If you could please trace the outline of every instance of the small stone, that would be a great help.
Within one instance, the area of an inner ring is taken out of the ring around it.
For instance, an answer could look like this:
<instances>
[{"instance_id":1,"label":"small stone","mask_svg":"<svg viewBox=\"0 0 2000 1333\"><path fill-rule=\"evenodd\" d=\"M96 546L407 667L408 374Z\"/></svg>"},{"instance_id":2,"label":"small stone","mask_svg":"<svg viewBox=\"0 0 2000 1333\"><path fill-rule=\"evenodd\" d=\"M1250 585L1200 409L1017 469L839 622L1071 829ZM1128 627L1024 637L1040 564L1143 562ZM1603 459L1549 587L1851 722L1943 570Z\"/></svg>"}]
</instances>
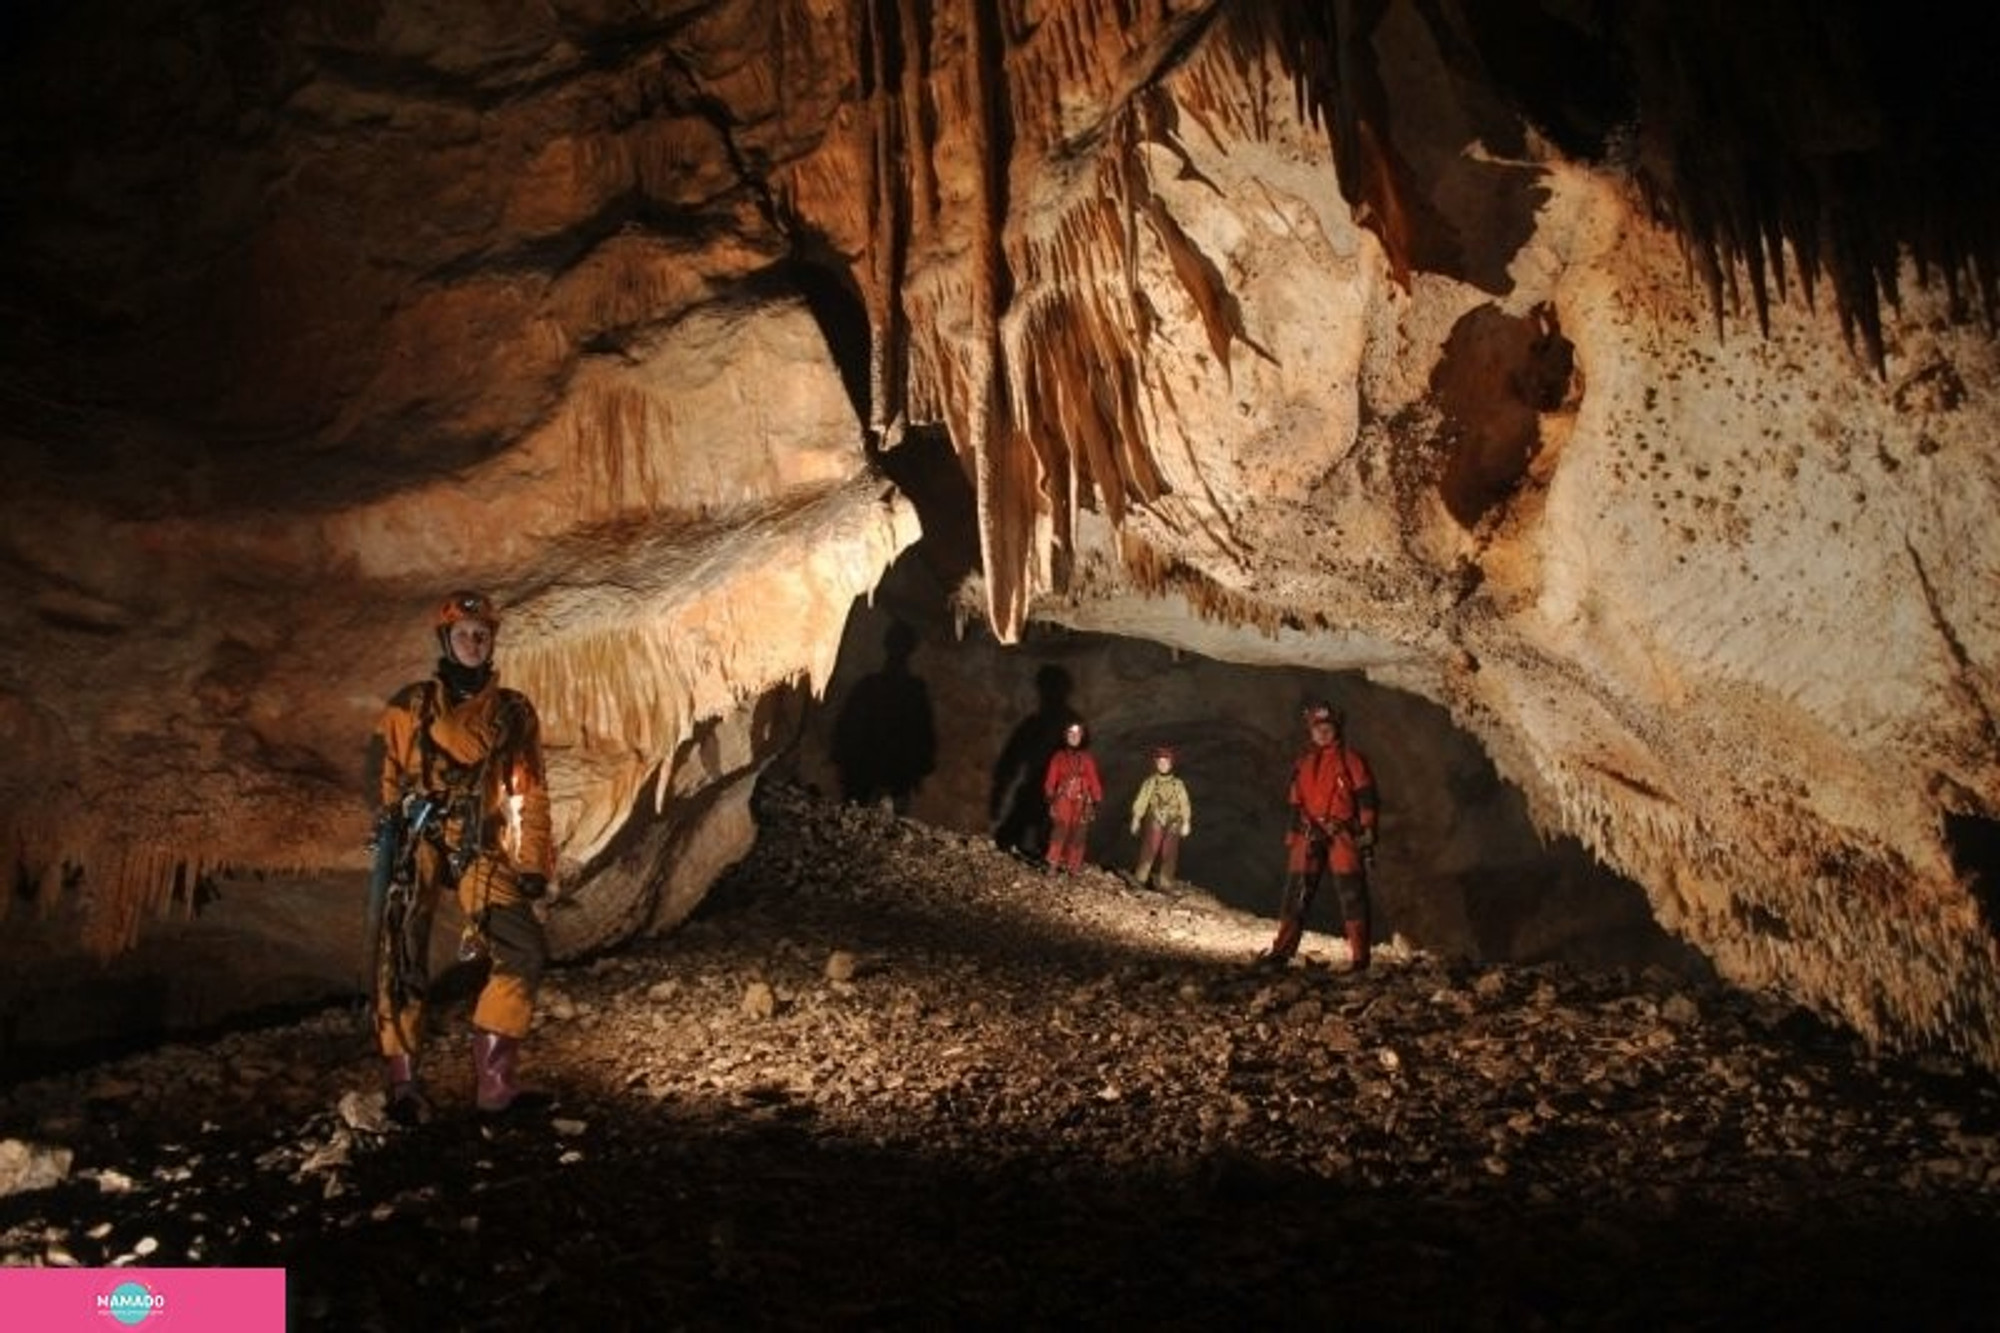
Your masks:
<instances>
[{"instance_id":1,"label":"small stone","mask_svg":"<svg viewBox=\"0 0 2000 1333\"><path fill-rule=\"evenodd\" d=\"M777 1008L777 997L771 986L762 980L750 983L745 989L740 1004L740 1011L747 1017L766 1021L774 1016Z\"/></svg>"}]
</instances>

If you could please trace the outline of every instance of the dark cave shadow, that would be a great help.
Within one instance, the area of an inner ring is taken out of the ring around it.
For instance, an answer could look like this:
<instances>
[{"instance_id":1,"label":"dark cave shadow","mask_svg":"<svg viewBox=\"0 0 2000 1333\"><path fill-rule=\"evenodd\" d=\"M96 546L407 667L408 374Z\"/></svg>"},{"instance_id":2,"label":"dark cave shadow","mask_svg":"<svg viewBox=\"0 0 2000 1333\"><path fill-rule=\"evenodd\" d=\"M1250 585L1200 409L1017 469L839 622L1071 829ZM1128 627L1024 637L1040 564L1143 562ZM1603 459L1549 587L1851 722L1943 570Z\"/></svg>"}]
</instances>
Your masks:
<instances>
[{"instance_id":1,"label":"dark cave shadow","mask_svg":"<svg viewBox=\"0 0 2000 1333\"><path fill-rule=\"evenodd\" d=\"M2000 1217L1959 1209L1919 1221L1857 1208L1786 1217L1693 1201L1660 1205L1635 1181L1630 1199L1579 1198L1568 1180L1539 1201L1528 1181L1443 1190L1333 1178L1225 1149L1114 1169L1028 1144L996 1141L961 1156L862 1142L817 1126L811 1108L777 1093L720 1100L604 1091L565 1109L582 1129L553 1143L546 1128L489 1130L469 1149L465 1122L432 1124L356 1157L345 1197L319 1200L313 1180L290 1183L303 1204L282 1227L247 1226L241 1244L211 1247L208 1263L285 1269L289 1328L1057 1329L1394 1328L1981 1327L2000 1294ZM224 1182L207 1222L271 1205L272 1182ZM1078 1091L1074 1118L1102 1117L1113 1140L1144 1106L1107 1106ZM152 1228L167 1251L185 1242L171 1223ZM0 1199L0 1223L20 1204Z\"/></svg>"},{"instance_id":2,"label":"dark cave shadow","mask_svg":"<svg viewBox=\"0 0 2000 1333\"><path fill-rule=\"evenodd\" d=\"M856 681L833 725L831 753L845 800L862 805L884 800L897 814L907 813L914 793L937 766L936 723L926 683L910 669L909 662L918 645L918 635L906 622L895 620L884 634L884 666Z\"/></svg>"},{"instance_id":3,"label":"dark cave shadow","mask_svg":"<svg viewBox=\"0 0 2000 1333\"><path fill-rule=\"evenodd\" d=\"M1038 701L1035 711L1017 722L993 764L987 809L993 821L993 840L1000 848L1032 859L1045 853L1052 827L1041 784L1050 758L1062 744L1065 728L1082 717L1069 702L1075 683L1066 668L1046 663L1034 675Z\"/></svg>"},{"instance_id":4,"label":"dark cave shadow","mask_svg":"<svg viewBox=\"0 0 2000 1333\"><path fill-rule=\"evenodd\" d=\"M1954 870L1963 880L1981 911L1981 915L1989 933L1996 941L2000 941L2000 821L1972 815L1947 813L1944 819L1944 831Z\"/></svg>"}]
</instances>

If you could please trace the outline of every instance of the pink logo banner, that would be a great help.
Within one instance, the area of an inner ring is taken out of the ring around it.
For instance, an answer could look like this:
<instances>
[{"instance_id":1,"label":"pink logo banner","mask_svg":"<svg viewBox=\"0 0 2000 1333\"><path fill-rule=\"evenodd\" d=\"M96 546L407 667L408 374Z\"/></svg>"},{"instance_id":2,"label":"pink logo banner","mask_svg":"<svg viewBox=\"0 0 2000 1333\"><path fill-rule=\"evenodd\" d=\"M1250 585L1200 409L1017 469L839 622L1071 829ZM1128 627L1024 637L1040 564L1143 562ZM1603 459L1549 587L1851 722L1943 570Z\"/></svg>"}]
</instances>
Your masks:
<instances>
[{"instance_id":1,"label":"pink logo banner","mask_svg":"<svg viewBox=\"0 0 2000 1333\"><path fill-rule=\"evenodd\" d=\"M117 1333L128 1328L161 1333L282 1333L286 1326L285 1277L283 1269L0 1268L0 1329L55 1333Z\"/></svg>"}]
</instances>

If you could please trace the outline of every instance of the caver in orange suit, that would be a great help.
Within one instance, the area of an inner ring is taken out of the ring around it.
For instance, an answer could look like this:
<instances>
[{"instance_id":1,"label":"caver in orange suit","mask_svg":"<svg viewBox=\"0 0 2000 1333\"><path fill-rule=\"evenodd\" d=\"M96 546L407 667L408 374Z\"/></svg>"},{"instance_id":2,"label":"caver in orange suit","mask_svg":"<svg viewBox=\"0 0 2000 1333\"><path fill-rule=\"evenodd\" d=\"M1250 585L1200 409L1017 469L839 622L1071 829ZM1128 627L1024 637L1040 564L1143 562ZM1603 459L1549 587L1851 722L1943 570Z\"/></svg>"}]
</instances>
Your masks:
<instances>
[{"instance_id":1,"label":"caver in orange suit","mask_svg":"<svg viewBox=\"0 0 2000 1333\"><path fill-rule=\"evenodd\" d=\"M438 612L437 629L443 653L435 676L400 689L377 721L377 799L385 812L429 796L444 813L415 847L414 897L405 932L402 984L393 995L378 974L374 1021L388 1073L390 1111L401 1121L421 1119L429 1114L417 1078L429 937L439 894L453 888L468 926L461 956L487 958L490 967L472 1013L477 1106L484 1112L504 1111L524 1098L515 1078L518 1044L528 1033L548 947L534 904L546 895L556 869L538 716L526 696L500 686L490 656L499 621L489 598L470 592L453 594Z\"/></svg>"},{"instance_id":2,"label":"caver in orange suit","mask_svg":"<svg viewBox=\"0 0 2000 1333\"><path fill-rule=\"evenodd\" d=\"M1374 846L1379 809L1373 776L1363 755L1342 743L1340 714L1326 703L1313 703L1303 711L1311 742L1294 763L1288 796L1293 820L1287 835L1287 875L1277 937L1260 960L1281 965L1296 953L1311 904L1325 875L1330 871L1342 911L1352 967L1365 970L1370 960L1370 907L1364 854Z\"/></svg>"}]
</instances>

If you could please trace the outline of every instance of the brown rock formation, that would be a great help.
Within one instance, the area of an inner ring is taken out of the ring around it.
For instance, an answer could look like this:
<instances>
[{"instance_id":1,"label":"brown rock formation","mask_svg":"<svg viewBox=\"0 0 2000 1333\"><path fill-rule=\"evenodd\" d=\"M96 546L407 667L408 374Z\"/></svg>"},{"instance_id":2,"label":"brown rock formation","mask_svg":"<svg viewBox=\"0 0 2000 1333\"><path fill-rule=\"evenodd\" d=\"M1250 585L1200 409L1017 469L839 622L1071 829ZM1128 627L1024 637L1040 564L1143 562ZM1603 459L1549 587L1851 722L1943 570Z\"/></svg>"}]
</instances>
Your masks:
<instances>
[{"instance_id":1,"label":"brown rock formation","mask_svg":"<svg viewBox=\"0 0 2000 1333\"><path fill-rule=\"evenodd\" d=\"M1872 7L1397 3L892 3L207 5L151 0L9 17L4 97L5 499L0 791L16 876L5 935L67 921L100 951L132 944L151 912L187 915L223 870L354 871L361 853L352 757L381 698L429 661L424 611L440 586L483 583L509 607L501 669L542 703L574 900L569 950L673 925L749 838L748 781L794 734L800 693L825 686L848 606L917 535L917 504L884 481L914 436L943 429L961 461L981 572L966 600L1009 640L1032 618L1154 639L1224 660L1354 670L1435 701L1482 741L1544 830L1571 834L1646 890L1655 915L1740 984L1779 987L1888 1045L1940 1043L2000 1066L1994 934L1969 855L2000 812L1994 721L1996 416L1994 122L1974 96L1987 19L1919 34Z\"/></svg>"}]
</instances>

